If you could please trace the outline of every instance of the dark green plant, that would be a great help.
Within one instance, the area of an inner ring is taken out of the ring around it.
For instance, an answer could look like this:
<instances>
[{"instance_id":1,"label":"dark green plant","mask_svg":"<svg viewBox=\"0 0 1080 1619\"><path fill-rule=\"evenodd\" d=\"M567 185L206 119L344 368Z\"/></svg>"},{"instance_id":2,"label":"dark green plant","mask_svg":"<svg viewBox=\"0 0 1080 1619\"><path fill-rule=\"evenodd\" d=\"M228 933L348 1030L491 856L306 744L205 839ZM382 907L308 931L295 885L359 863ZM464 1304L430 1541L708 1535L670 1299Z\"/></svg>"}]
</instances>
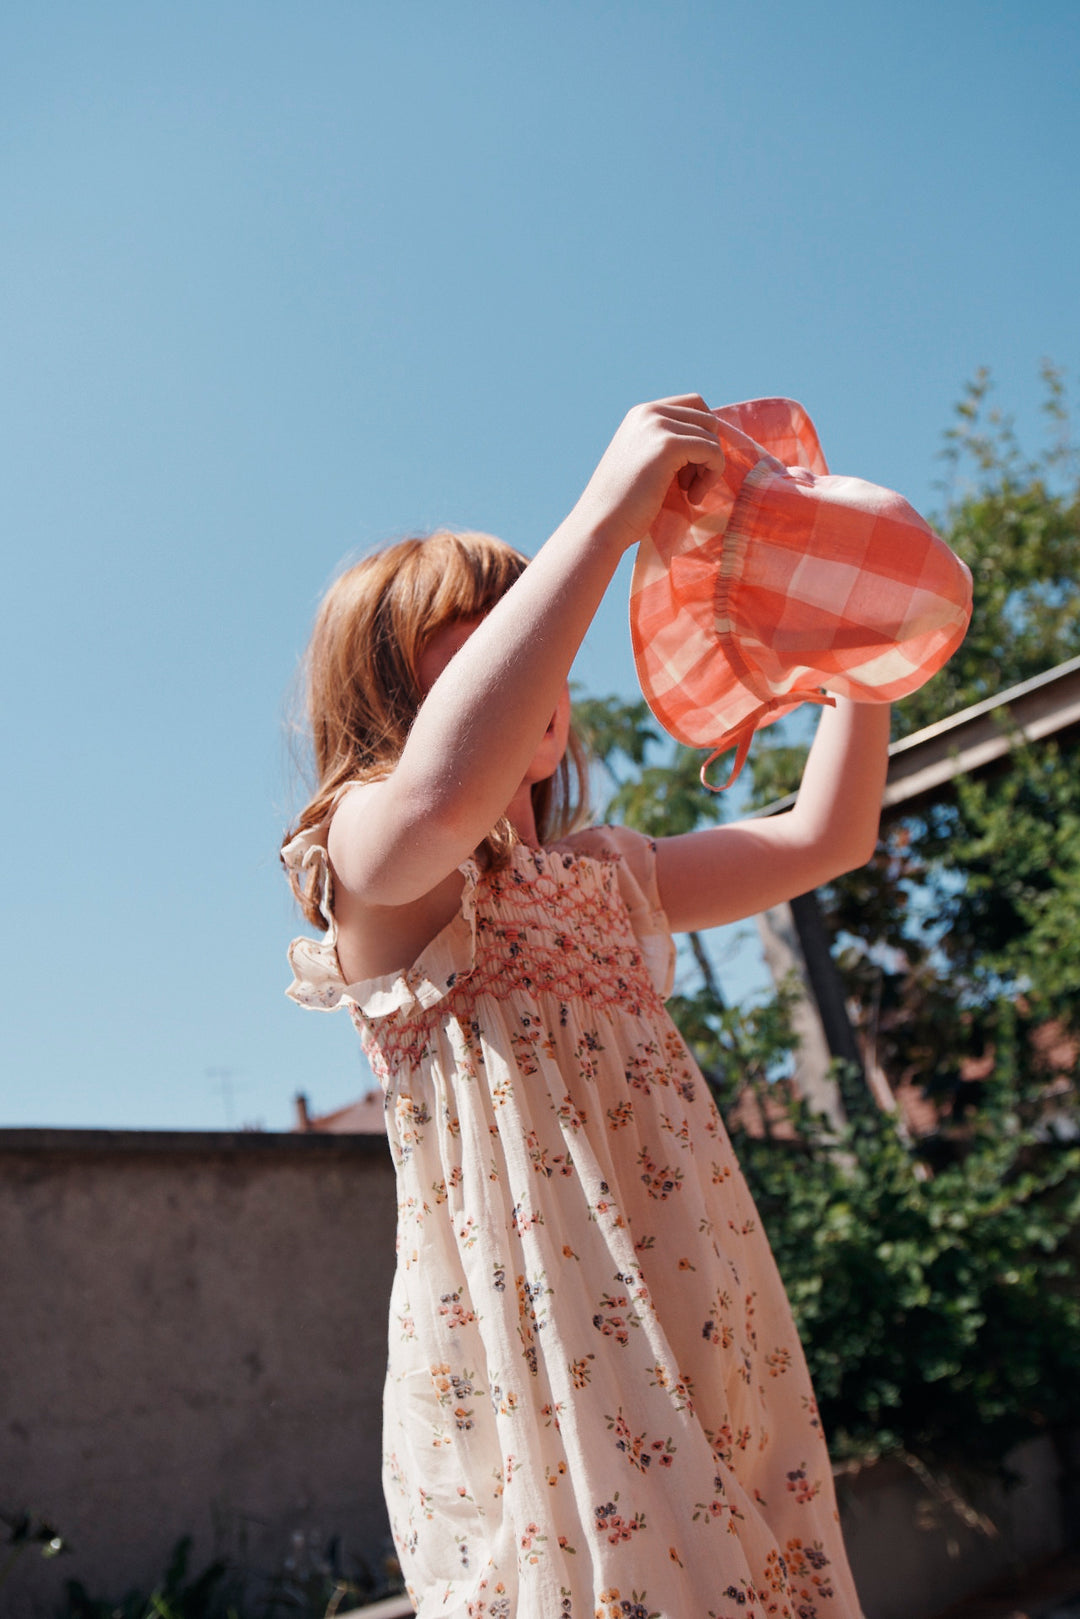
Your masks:
<instances>
[{"instance_id":1,"label":"dark green plant","mask_svg":"<svg viewBox=\"0 0 1080 1619\"><path fill-rule=\"evenodd\" d=\"M225 1559L215 1559L198 1575L190 1576L192 1537L184 1536L175 1546L162 1579L148 1595L132 1589L119 1601L92 1598L79 1580L68 1580L65 1589L65 1603L57 1619L241 1619L239 1584Z\"/></svg>"},{"instance_id":2,"label":"dark green plant","mask_svg":"<svg viewBox=\"0 0 1080 1619\"><path fill-rule=\"evenodd\" d=\"M735 1144L790 1295L834 1456L873 1455L899 1449L935 1462L996 1463L1018 1441L1080 1420L1080 1277L1072 1236L1080 1211L1080 1149L1052 1149L1004 1118L985 1113L968 1153L932 1174L887 1113L861 1116L841 1141L824 1143L805 1130L796 1150L738 1133Z\"/></svg>"},{"instance_id":3,"label":"dark green plant","mask_svg":"<svg viewBox=\"0 0 1080 1619\"><path fill-rule=\"evenodd\" d=\"M198 1575L191 1572L192 1537L186 1536L177 1542L161 1580L149 1592L132 1590L119 1600L92 1597L80 1581L69 1580L57 1619L332 1619L340 1612L355 1609L401 1588L399 1580L378 1582L364 1565L346 1574L341 1568L337 1542L315 1553L302 1535L281 1568L268 1575L256 1573L230 1557L216 1557Z\"/></svg>"},{"instance_id":4,"label":"dark green plant","mask_svg":"<svg viewBox=\"0 0 1080 1619\"><path fill-rule=\"evenodd\" d=\"M0 1512L0 1523L6 1531L4 1544L7 1554L0 1563L0 1588L5 1584L22 1556L32 1547L37 1547L41 1556L47 1559L63 1554L69 1549L59 1531L50 1523L24 1510L12 1513Z\"/></svg>"}]
</instances>

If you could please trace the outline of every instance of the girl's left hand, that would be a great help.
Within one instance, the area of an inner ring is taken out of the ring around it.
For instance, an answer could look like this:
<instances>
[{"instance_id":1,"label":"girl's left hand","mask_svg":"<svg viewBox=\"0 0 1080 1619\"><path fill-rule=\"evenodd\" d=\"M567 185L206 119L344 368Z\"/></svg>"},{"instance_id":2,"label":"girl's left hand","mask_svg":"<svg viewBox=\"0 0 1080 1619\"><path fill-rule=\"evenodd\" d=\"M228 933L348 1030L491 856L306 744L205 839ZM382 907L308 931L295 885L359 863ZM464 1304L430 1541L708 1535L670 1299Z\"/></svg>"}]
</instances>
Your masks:
<instances>
[{"instance_id":1,"label":"girl's left hand","mask_svg":"<svg viewBox=\"0 0 1080 1619\"><path fill-rule=\"evenodd\" d=\"M717 436L718 421L700 395L684 395L635 406L627 414L600 461L575 510L574 518L585 518L599 538L610 539L620 553L642 539L655 521L672 481L677 480L691 502L697 504L719 478L726 460Z\"/></svg>"}]
</instances>

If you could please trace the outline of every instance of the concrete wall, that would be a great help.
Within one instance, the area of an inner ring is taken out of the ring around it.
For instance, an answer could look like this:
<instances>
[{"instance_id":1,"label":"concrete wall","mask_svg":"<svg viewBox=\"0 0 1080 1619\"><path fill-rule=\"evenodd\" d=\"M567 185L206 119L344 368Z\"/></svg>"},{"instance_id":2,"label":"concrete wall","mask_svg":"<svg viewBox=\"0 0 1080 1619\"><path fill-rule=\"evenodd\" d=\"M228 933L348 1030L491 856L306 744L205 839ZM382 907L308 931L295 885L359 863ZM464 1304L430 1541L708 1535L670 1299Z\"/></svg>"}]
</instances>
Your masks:
<instances>
[{"instance_id":1,"label":"concrete wall","mask_svg":"<svg viewBox=\"0 0 1080 1619\"><path fill-rule=\"evenodd\" d=\"M394 1259L394 1176L383 1137L0 1131L0 1511L26 1507L51 1519L71 1541L74 1555L47 1564L29 1552L0 1594L2 1619L53 1614L65 1578L78 1577L96 1595L118 1596L132 1584L149 1590L181 1533L196 1536L195 1566L210 1561L218 1524L230 1549L266 1573L281 1568L295 1534L336 1535L376 1566L385 1553L387 1532L379 1478L379 1433L387 1306ZM1045 1439L1016 1453L1022 1486L1008 1495L984 1486L957 1503L895 1461L838 1480L845 1534L868 1619L926 1619L1015 1564L1051 1554L1070 1539L1056 1449ZM989 1521L980 1528L964 1518L972 1506Z\"/></svg>"},{"instance_id":2,"label":"concrete wall","mask_svg":"<svg viewBox=\"0 0 1080 1619\"><path fill-rule=\"evenodd\" d=\"M958 1601L1022 1567L1035 1565L1075 1542L1078 1530L1065 1486L1064 1467L1071 1473L1075 1462L1047 1437L1019 1446L1008 1458L1011 1486L976 1478L956 1483L917 1474L896 1458L837 1479L838 1499L853 1574L868 1619L930 1619Z\"/></svg>"},{"instance_id":3,"label":"concrete wall","mask_svg":"<svg viewBox=\"0 0 1080 1619\"><path fill-rule=\"evenodd\" d=\"M382 1558L387 1530L379 1479L379 1429L388 1299L394 1260L394 1174L384 1138L34 1131L0 1131L0 1510L27 1508L49 1517L70 1540L75 1554L47 1563L28 1551L0 1595L3 1614L52 1613L64 1579L78 1576L95 1595L118 1595L132 1583L149 1589L181 1533L193 1533L198 1567L212 1556L215 1517L234 1548L245 1542L253 1567L280 1569L296 1532L335 1535L373 1561Z\"/></svg>"}]
</instances>

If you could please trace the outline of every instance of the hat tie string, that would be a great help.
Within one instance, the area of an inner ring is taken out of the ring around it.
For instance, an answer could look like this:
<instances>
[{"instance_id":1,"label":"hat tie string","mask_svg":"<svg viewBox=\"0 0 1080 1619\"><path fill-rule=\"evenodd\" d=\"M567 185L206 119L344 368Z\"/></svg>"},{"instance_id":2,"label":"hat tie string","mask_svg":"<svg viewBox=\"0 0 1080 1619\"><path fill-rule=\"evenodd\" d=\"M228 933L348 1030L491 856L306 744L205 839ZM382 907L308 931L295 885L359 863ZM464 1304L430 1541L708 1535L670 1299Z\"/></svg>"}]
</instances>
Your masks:
<instances>
[{"instance_id":1,"label":"hat tie string","mask_svg":"<svg viewBox=\"0 0 1080 1619\"><path fill-rule=\"evenodd\" d=\"M792 707L792 696L789 694L782 699L771 699L764 703L727 737L704 761L699 774L702 785L708 790L715 793L726 791L737 779L745 763L754 734L770 713ZM714 786L707 778L708 769L716 759L729 751L733 746L736 750L735 757L728 779L721 786ZM835 707L835 698L823 690L799 693L797 701L815 703L821 706Z\"/></svg>"}]
</instances>

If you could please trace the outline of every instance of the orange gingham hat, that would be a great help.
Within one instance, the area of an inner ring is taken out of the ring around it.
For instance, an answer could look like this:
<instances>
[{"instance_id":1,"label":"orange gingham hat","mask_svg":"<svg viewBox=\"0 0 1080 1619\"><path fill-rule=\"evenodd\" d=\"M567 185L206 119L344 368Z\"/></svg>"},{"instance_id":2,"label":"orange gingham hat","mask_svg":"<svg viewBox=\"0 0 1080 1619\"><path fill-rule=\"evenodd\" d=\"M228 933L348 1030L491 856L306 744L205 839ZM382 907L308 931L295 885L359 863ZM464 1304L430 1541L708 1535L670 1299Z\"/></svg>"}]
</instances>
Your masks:
<instances>
[{"instance_id":1,"label":"orange gingham hat","mask_svg":"<svg viewBox=\"0 0 1080 1619\"><path fill-rule=\"evenodd\" d=\"M941 668L963 639L971 613L971 573L900 495L855 478L830 475L814 427L804 408L792 399L776 398L744 401L715 411L726 467L698 508L674 481L650 534L640 544L631 586L630 622L638 678L649 707L666 731L685 744L714 750L702 768L702 782L713 759L734 746L737 751L728 786L742 767L754 731L806 701L832 703L822 689L860 701L890 702L912 693Z\"/></svg>"}]
</instances>

